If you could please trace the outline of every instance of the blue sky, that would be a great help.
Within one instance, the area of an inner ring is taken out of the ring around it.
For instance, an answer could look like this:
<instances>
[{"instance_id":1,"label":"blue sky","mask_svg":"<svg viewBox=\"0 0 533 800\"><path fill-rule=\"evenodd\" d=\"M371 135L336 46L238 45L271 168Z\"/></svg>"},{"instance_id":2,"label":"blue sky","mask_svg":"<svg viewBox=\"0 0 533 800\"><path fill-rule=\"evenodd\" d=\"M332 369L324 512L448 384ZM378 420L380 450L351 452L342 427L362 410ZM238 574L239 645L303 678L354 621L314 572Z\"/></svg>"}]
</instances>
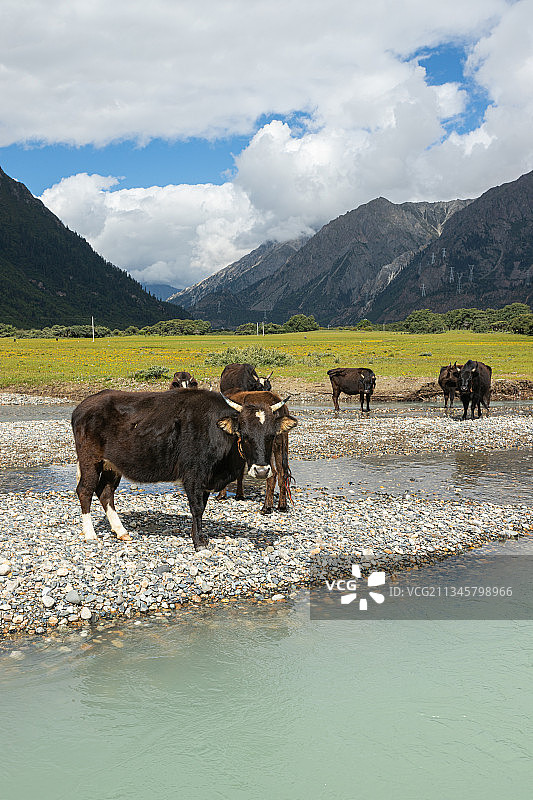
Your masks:
<instances>
[{"instance_id":1,"label":"blue sky","mask_svg":"<svg viewBox=\"0 0 533 800\"><path fill-rule=\"evenodd\" d=\"M153 0L149 5L133 0L71 0L51 5L45 0L33 0L31 16L22 4L8 0L0 33L0 165L7 174L21 181L70 227L86 238L98 252L142 281L186 286L225 266L268 239L283 240L313 232L327 221L381 194L394 202L474 197L533 168L531 133L533 121L533 0L452 0L440 5L422 0L399 0L392 15L388 0L333 0L326 5L318 0L227 0L203 0L201 12L193 1Z\"/></svg>"}]
</instances>

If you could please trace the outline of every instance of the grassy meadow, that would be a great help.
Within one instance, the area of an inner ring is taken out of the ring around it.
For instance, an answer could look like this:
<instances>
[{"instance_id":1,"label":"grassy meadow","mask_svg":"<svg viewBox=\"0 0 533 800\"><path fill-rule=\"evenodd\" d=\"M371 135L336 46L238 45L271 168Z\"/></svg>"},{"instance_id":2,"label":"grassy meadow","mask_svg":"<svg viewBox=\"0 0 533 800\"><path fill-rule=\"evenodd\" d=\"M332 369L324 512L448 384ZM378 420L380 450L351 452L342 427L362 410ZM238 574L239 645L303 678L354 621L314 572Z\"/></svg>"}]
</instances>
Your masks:
<instances>
[{"instance_id":1,"label":"grassy meadow","mask_svg":"<svg viewBox=\"0 0 533 800\"><path fill-rule=\"evenodd\" d=\"M211 361L228 348L260 347L275 351L270 358L253 360L262 374L274 369L277 379L293 379L308 383L327 380L326 371L335 366L370 366L378 376L391 377L431 378L436 376L441 365L456 360L460 363L471 357L492 365L494 378L533 378L533 343L531 337L501 333L477 334L464 331L419 335L392 332L320 330L313 332L259 336L236 336L229 334L169 337L151 336L115 337L93 340L87 339L0 339L0 389L6 387L32 390L81 384L99 388L117 386L133 379L135 372L155 366L168 368L171 375L177 370L188 369L200 380L209 382L218 380L223 367ZM251 360L249 352L237 355L233 360ZM284 364L272 363L272 359L288 361Z\"/></svg>"}]
</instances>

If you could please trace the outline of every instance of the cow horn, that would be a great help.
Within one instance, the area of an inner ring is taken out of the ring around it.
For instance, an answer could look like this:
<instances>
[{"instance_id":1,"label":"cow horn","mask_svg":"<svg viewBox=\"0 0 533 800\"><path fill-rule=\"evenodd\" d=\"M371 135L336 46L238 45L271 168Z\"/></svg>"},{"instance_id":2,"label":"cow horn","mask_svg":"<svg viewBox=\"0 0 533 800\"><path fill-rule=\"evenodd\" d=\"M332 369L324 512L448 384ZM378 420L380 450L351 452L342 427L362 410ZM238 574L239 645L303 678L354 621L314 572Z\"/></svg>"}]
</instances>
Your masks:
<instances>
[{"instance_id":1,"label":"cow horn","mask_svg":"<svg viewBox=\"0 0 533 800\"><path fill-rule=\"evenodd\" d=\"M229 406L240 413L243 409L243 406L229 399L223 394L221 392L221 394L223 398Z\"/></svg>"},{"instance_id":2,"label":"cow horn","mask_svg":"<svg viewBox=\"0 0 533 800\"><path fill-rule=\"evenodd\" d=\"M265 380L269 380L273 373L273 369L270 374L269 374Z\"/></svg>"},{"instance_id":3,"label":"cow horn","mask_svg":"<svg viewBox=\"0 0 533 800\"><path fill-rule=\"evenodd\" d=\"M289 394L285 399L271 406L272 413L278 410L290 399L291 395Z\"/></svg>"}]
</instances>

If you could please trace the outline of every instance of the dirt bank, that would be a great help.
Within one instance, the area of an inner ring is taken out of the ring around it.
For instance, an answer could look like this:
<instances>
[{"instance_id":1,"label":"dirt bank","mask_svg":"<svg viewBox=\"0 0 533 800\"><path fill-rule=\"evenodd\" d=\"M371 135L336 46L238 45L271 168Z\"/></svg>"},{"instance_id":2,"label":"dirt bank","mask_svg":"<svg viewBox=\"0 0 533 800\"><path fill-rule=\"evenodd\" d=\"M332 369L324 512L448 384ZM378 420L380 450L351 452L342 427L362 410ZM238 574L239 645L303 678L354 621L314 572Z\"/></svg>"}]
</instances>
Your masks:
<instances>
[{"instance_id":1,"label":"dirt bank","mask_svg":"<svg viewBox=\"0 0 533 800\"><path fill-rule=\"evenodd\" d=\"M153 390L164 390L168 387L168 382L159 382L143 383L131 380L116 381L111 388L109 384L86 383L58 384L47 385L38 388L21 385L6 386L2 391L49 397L63 398L76 402L91 394L106 388L124 389L130 391ZM374 401L422 402L442 397L442 393L436 381L429 377L416 378L406 377L378 377ZM331 399L331 386L328 380L317 382L309 382L288 378L279 378L273 385L273 390L284 396L290 394L294 400ZM504 378L493 381L492 400L533 400L533 381L523 378L512 379ZM213 384L212 389L219 388ZM205 388L210 388L206 383Z\"/></svg>"}]
</instances>

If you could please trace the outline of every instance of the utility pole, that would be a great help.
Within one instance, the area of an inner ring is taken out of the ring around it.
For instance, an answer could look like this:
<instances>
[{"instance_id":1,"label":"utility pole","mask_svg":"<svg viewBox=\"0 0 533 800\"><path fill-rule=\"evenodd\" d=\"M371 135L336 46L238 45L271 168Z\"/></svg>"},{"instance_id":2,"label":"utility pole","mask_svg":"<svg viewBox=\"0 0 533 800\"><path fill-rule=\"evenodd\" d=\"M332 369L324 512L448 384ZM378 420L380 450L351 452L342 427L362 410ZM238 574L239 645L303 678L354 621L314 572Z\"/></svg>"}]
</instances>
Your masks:
<instances>
[{"instance_id":1,"label":"utility pole","mask_svg":"<svg viewBox=\"0 0 533 800\"><path fill-rule=\"evenodd\" d=\"M474 264L470 264L469 267L469 282L472 283L473 283Z\"/></svg>"},{"instance_id":2,"label":"utility pole","mask_svg":"<svg viewBox=\"0 0 533 800\"><path fill-rule=\"evenodd\" d=\"M92 333L92 340L94 343L95 337L95 331L94 320L94 316L91 317Z\"/></svg>"},{"instance_id":3,"label":"utility pole","mask_svg":"<svg viewBox=\"0 0 533 800\"><path fill-rule=\"evenodd\" d=\"M458 275L457 290L457 294L460 295L461 293L461 285L462 281L463 273L459 273Z\"/></svg>"},{"instance_id":4,"label":"utility pole","mask_svg":"<svg viewBox=\"0 0 533 800\"><path fill-rule=\"evenodd\" d=\"M425 285L426 284L422 283L421 288L421 295L422 297L426 297L426 290Z\"/></svg>"},{"instance_id":5,"label":"utility pole","mask_svg":"<svg viewBox=\"0 0 533 800\"><path fill-rule=\"evenodd\" d=\"M455 279L454 276L454 270L453 265L450 265L450 269L449 280L450 283L453 283Z\"/></svg>"},{"instance_id":6,"label":"utility pole","mask_svg":"<svg viewBox=\"0 0 533 800\"><path fill-rule=\"evenodd\" d=\"M446 257L446 248L442 248L442 260L445 261Z\"/></svg>"},{"instance_id":7,"label":"utility pole","mask_svg":"<svg viewBox=\"0 0 533 800\"><path fill-rule=\"evenodd\" d=\"M435 263L435 253L432 253L431 258L431 264L434 265Z\"/></svg>"}]
</instances>

